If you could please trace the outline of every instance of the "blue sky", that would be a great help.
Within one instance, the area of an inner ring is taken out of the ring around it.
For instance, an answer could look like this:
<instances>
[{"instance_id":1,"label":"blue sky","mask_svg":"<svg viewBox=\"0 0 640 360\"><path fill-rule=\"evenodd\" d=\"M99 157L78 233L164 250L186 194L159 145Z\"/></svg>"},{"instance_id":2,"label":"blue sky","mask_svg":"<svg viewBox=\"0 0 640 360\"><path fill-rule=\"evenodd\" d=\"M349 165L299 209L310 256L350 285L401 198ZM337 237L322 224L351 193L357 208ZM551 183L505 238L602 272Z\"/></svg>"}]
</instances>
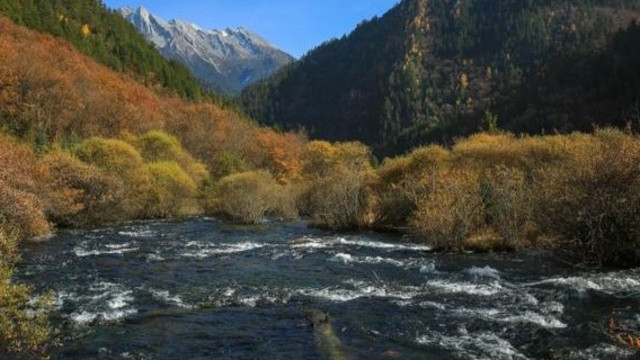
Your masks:
<instances>
[{"instance_id":1,"label":"blue sky","mask_svg":"<svg viewBox=\"0 0 640 360\"><path fill-rule=\"evenodd\" d=\"M276 46L298 57L325 41L349 33L361 21L386 12L396 4L398 0L103 0L108 7L115 8L124 6L135 7L143 5L151 12L167 20L175 18L186 20L208 29L220 29L228 27L244 26L253 30L264 37Z\"/></svg>"}]
</instances>

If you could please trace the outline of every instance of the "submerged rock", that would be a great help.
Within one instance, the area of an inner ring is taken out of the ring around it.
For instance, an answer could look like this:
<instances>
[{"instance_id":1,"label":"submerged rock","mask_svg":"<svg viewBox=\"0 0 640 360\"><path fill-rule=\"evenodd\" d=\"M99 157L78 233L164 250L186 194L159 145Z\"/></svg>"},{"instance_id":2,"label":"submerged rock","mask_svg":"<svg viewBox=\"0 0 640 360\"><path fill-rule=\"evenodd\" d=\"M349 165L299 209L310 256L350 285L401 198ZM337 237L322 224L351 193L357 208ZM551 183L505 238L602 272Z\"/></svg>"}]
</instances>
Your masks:
<instances>
[{"instance_id":1,"label":"submerged rock","mask_svg":"<svg viewBox=\"0 0 640 360\"><path fill-rule=\"evenodd\" d=\"M307 315L313 326L314 332L314 336L319 353L323 354L327 358L331 360L345 360L347 359L341 342L336 335L331 323L328 313L314 308L313 310L309 311Z\"/></svg>"},{"instance_id":2,"label":"submerged rock","mask_svg":"<svg viewBox=\"0 0 640 360\"><path fill-rule=\"evenodd\" d=\"M313 327L317 327L330 322L328 313L325 312L320 310L314 309L310 311L307 315L313 326Z\"/></svg>"}]
</instances>

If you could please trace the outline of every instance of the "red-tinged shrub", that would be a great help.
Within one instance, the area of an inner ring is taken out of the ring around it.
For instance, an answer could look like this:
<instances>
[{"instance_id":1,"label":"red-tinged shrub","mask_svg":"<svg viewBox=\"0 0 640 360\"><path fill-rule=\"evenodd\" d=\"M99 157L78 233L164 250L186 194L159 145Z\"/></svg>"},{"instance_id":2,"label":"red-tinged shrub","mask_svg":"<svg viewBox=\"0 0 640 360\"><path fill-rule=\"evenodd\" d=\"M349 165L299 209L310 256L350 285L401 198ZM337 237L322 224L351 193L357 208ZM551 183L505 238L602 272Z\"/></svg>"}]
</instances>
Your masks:
<instances>
[{"instance_id":1,"label":"red-tinged shrub","mask_svg":"<svg viewBox=\"0 0 640 360\"><path fill-rule=\"evenodd\" d=\"M294 178L299 175L301 168L301 157L305 140L298 135L291 133L280 134L270 129L260 129L256 134L255 138L248 149L247 158L256 168L266 169L270 171L278 180L283 181L288 178Z\"/></svg>"},{"instance_id":2,"label":"red-tinged shrub","mask_svg":"<svg viewBox=\"0 0 640 360\"><path fill-rule=\"evenodd\" d=\"M15 227L23 239L34 239L51 233L51 227L47 220L40 202L36 196L32 194L12 187L0 180L0 218Z\"/></svg>"},{"instance_id":3,"label":"red-tinged shrub","mask_svg":"<svg viewBox=\"0 0 640 360\"><path fill-rule=\"evenodd\" d=\"M0 218L14 226L24 238L33 238L48 234L51 229L44 215L42 205L37 196L38 185L34 179L35 155L30 148L0 135Z\"/></svg>"},{"instance_id":4,"label":"red-tinged shrub","mask_svg":"<svg viewBox=\"0 0 640 360\"><path fill-rule=\"evenodd\" d=\"M36 191L37 186L34 177L34 171L36 160L36 156L31 148L14 140L4 136L0 135L0 181L2 181L8 186L23 190L32 192Z\"/></svg>"},{"instance_id":5,"label":"red-tinged shrub","mask_svg":"<svg viewBox=\"0 0 640 360\"><path fill-rule=\"evenodd\" d=\"M40 182L47 192L43 195L47 215L51 221L61 226L90 226L120 219L119 206L124 200L125 191L121 180L94 166L86 164L69 154L60 150L54 150L41 158L39 164Z\"/></svg>"}]
</instances>

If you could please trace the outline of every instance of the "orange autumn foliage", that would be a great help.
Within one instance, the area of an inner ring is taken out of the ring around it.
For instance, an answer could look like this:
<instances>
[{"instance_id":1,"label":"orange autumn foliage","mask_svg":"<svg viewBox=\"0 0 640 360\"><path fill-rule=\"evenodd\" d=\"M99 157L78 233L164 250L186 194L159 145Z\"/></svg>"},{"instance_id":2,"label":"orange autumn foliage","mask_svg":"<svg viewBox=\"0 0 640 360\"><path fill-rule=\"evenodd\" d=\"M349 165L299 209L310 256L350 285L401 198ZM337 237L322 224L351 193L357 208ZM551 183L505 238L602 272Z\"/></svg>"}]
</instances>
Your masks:
<instances>
[{"instance_id":1,"label":"orange autumn foliage","mask_svg":"<svg viewBox=\"0 0 640 360\"><path fill-rule=\"evenodd\" d=\"M45 216L42 204L38 196L40 191L34 178L34 171L36 159L35 155L28 147L0 135L0 219L13 225L20 234L27 239L44 235L50 231L50 227Z\"/></svg>"},{"instance_id":2,"label":"orange autumn foliage","mask_svg":"<svg viewBox=\"0 0 640 360\"><path fill-rule=\"evenodd\" d=\"M15 25L9 19L0 17L0 100L3 105L0 110L1 130L34 143L49 143L67 140L71 137L85 138L95 136L106 138L119 137L124 131L136 135L153 130L163 130L177 137L188 152L195 158L202 161L211 169L223 153L231 153L256 167L266 167L277 177L295 175L299 166L299 156L305 139L295 134L280 134L261 128L232 109L225 109L211 103L189 103L163 89L151 89L124 74L114 72L79 53L66 41Z\"/></svg>"},{"instance_id":3,"label":"orange autumn foliage","mask_svg":"<svg viewBox=\"0 0 640 360\"><path fill-rule=\"evenodd\" d=\"M304 143L302 138L295 134L279 134L270 129L261 129L256 132L255 142L248 150L247 154L248 158L253 159L253 163L256 167L267 169L279 180L289 177L297 177L301 170L301 156L303 151Z\"/></svg>"}]
</instances>

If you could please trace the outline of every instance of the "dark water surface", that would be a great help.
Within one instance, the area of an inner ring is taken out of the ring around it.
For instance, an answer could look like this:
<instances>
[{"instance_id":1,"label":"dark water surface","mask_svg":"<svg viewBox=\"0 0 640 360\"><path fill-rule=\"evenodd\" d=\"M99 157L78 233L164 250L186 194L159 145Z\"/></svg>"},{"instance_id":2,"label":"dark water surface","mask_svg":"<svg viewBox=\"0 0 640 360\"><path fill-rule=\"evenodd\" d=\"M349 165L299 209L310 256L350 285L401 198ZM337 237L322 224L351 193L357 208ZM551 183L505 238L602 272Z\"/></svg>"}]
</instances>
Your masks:
<instances>
[{"instance_id":1,"label":"dark water surface","mask_svg":"<svg viewBox=\"0 0 640 360\"><path fill-rule=\"evenodd\" d=\"M63 232L49 242L28 248L16 277L35 285L40 290L50 289L56 292L55 326L60 329L63 345L52 359L325 359L342 354L348 359L613 359L636 358L637 354L610 341L601 329L613 314L623 327L640 328L640 273L636 271L590 273L564 267L542 254L494 255L429 255L422 246L401 244L398 237L373 234L337 234L308 229L304 223L272 224L249 228L232 227L210 217L172 222L139 222L100 230ZM330 312L333 331L314 331L306 315L312 308ZM341 343L338 349L326 349L323 344L335 344L336 337Z\"/></svg>"}]
</instances>

